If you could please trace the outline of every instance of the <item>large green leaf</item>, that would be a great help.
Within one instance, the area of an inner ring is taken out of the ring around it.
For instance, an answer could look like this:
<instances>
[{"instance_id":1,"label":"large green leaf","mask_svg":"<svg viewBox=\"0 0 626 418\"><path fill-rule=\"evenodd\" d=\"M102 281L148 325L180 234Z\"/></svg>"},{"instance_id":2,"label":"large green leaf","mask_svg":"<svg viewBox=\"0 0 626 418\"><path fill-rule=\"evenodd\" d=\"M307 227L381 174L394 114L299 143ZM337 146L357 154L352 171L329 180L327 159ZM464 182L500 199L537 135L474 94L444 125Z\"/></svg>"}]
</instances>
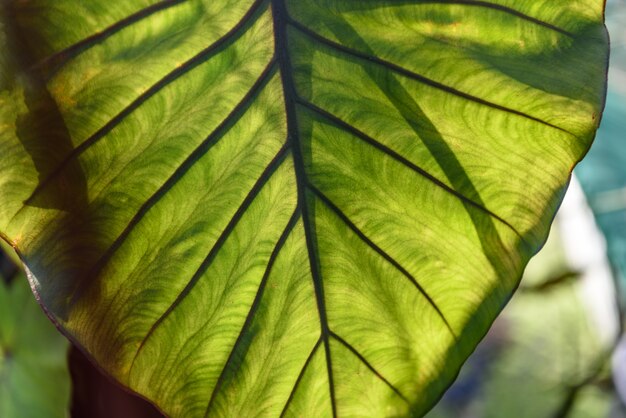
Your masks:
<instances>
[{"instance_id":1,"label":"large green leaf","mask_svg":"<svg viewBox=\"0 0 626 418\"><path fill-rule=\"evenodd\" d=\"M28 266L35 292L62 329L121 383L152 400L170 416L420 416L439 398L511 294L528 259L542 245L573 166L588 149L598 123L603 99L607 52L602 0L462 1L249 0L125 1L28 0L7 2L4 19L8 50L3 62L19 75L3 80L0 149L0 229Z\"/></svg>"}]
</instances>

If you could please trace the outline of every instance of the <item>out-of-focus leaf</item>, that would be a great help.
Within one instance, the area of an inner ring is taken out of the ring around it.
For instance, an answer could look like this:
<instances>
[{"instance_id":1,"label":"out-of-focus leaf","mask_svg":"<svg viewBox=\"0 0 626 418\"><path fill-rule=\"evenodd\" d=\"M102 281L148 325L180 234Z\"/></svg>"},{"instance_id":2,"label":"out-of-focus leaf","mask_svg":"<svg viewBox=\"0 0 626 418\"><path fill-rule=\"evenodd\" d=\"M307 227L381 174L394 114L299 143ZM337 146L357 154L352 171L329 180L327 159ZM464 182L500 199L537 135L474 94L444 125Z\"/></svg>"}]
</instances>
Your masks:
<instances>
[{"instance_id":1,"label":"out-of-focus leaf","mask_svg":"<svg viewBox=\"0 0 626 418\"><path fill-rule=\"evenodd\" d=\"M610 385L594 384L590 384L581 389L577 395L573 405L566 418L622 418L626 417L626 408L616 399L615 394Z\"/></svg>"},{"instance_id":2,"label":"out-of-focus leaf","mask_svg":"<svg viewBox=\"0 0 626 418\"><path fill-rule=\"evenodd\" d=\"M8 285L0 277L0 418L63 418L67 416L70 396L70 380L67 368L66 358L68 342L55 328L42 311L33 297L25 277L21 274Z\"/></svg>"},{"instance_id":3,"label":"out-of-focus leaf","mask_svg":"<svg viewBox=\"0 0 626 418\"><path fill-rule=\"evenodd\" d=\"M598 344L598 337L591 325L575 284L564 284L552 289L550 294L543 293L521 294L511 302L503 319L507 328L509 349L504 352L491 367L493 373L487 381L484 390L487 395L482 417L495 418L505 416L507 411L515 410L518 418L549 418L554 416L568 396L571 387L580 383L589 375L594 373L598 358L607 355Z\"/></svg>"},{"instance_id":4,"label":"out-of-focus leaf","mask_svg":"<svg viewBox=\"0 0 626 418\"><path fill-rule=\"evenodd\" d=\"M118 381L149 398L171 416L419 416L439 398L516 287L525 264L542 244L572 168L590 146L602 107L607 49L602 0L454 1L251 0L125 1L30 0L5 2L6 66L17 70L17 76L3 79L0 142L0 232L22 254L34 289L61 327Z\"/></svg>"}]
</instances>

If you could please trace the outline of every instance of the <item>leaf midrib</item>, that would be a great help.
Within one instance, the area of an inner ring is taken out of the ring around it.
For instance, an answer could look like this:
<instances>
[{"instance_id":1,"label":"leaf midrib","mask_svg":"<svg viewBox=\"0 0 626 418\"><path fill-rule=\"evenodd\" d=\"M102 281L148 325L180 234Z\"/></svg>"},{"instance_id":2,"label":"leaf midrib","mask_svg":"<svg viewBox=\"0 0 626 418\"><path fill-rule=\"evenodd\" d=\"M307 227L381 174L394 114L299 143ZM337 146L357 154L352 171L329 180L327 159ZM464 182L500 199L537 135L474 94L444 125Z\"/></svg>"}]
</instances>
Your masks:
<instances>
[{"instance_id":1,"label":"leaf midrib","mask_svg":"<svg viewBox=\"0 0 626 418\"><path fill-rule=\"evenodd\" d=\"M306 189L307 182L297 119L296 103L297 95L293 78L293 70L288 50L287 26L289 18L284 0L271 0L272 19L274 24L275 48L279 65L279 70L282 83L287 121L287 141L291 146L294 159L294 169L296 178L298 205L301 209L306 245L320 322L321 338L325 350L327 371L331 405L333 417L337 416L336 398L335 394L331 354L329 338L330 334L324 296L324 288L321 275L319 257L315 243L314 228L309 205L307 204Z\"/></svg>"}]
</instances>

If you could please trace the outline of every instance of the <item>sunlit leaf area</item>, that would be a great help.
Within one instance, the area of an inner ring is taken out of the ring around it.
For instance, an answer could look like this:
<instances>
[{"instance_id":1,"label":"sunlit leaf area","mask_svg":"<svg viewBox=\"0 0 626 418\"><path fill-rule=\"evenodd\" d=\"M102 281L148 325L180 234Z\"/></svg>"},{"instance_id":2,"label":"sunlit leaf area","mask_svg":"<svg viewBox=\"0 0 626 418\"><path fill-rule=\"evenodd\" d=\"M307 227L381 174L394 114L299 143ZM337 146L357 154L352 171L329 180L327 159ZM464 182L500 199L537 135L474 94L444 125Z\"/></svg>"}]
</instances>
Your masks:
<instances>
[{"instance_id":1,"label":"sunlit leaf area","mask_svg":"<svg viewBox=\"0 0 626 418\"><path fill-rule=\"evenodd\" d=\"M0 418L272 418L415 417L438 418L626 418L626 340L623 323L626 306L626 0L281 0L0 0Z\"/></svg>"}]
</instances>

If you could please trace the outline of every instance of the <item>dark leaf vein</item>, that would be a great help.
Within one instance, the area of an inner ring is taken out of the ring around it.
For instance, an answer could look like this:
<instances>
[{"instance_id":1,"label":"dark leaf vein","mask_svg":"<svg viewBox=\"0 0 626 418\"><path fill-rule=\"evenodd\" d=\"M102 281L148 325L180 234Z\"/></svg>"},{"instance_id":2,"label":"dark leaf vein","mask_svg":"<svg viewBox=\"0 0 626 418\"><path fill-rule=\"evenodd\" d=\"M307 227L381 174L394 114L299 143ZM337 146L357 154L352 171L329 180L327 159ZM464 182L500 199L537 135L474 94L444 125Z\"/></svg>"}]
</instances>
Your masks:
<instances>
[{"instance_id":1,"label":"dark leaf vein","mask_svg":"<svg viewBox=\"0 0 626 418\"><path fill-rule=\"evenodd\" d=\"M574 137L576 136L565 129L523 112L500 105L461 91L406 69L389 61L384 60L378 57L346 46L333 41L320 35L297 21L290 19L289 24L293 27L313 40L318 42L334 50L370 63L376 64L394 72L434 88L476 103L501 111L519 116L566 133Z\"/></svg>"},{"instance_id":2,"label":"dark leaf vein","mask_svg":"<svg viewBox=\"0 0 626 418\"><path fill-rule=\"evenodd\" d=\"M224 365L213 390L208 404L206 409L205 416L207 416L216 397L220 390L226 376L227 370L233 358L240 343L252 322L260 304L262 299L267 282L269 278L275 261L283 246L300 217L300 210L297 206L293 213L271 253L266 269L261 281L253 302L245 319L244 323Z\"/></svg>"},{"instance_id":3,"label":"dark leaf vein","mask_svg":"<svg viewBox=\"0 0 626 418\"><path fill-rule=\"evenodd\" d=\"M404 157L371 137L327 111L303 99L298 99L299 104L316 113L323 117L338 127L370 145L386 155L392 158L431 182L438 187L464 202L497 220L509 228L523 241L524 237L513 225L481 204L469 198L446 184Z\"/></svg>"},{"instance_id":4,"label":"dark leaf vein","mask_svg":"<svg viewBox=\"0 0 626 418\"><path fill-rule=\"evenodd\" d=\"M102 30L97 32L66 48L49 56L37 64L36 67L49 74L53 72L62 65L96 44L100 43L121 30L134 24L158 12L187 1L188 0L162 0L130 15Z\"/></svg>"},{"instance_id":5,"label":"dark leaf vein","mask_svg":"<svg viewBox=\"0 0 626 418\"><path fill-rule=\"evenodd\" d=\"M217 240L194 274L187 284L173 302L151 327L144 338L141 342L129 369L129 376L132 371L133 365L147 342L157 329L163 322L178 306L193 289L199 280L208 269L226 241L263 187L282 163L287 155L290 148L290 144L286 143L275 156L257 180L237 210L233 215Z\"/></svg>"},{"instance_id":6,"label":"dark leaf vein","mask_svg":"<svg viewBox=\"0 0 626 418\"><path fill-rule=\"evenodd\" d=\"M403 266L384 250L377 245L358 228L331 200L312 184L308 184L308 187L321 202L322 202L351 230L367 245L380 256L392 265L406 278L410 281L413 285L424 297L440 317L451 334L456 340L456 335L443 313L434 300L418 282Z\"/></svg>"},{"instance_id":7,"label":"dark leaf vein","mask_svg":"<svg viewBox=\"0 0 626 418\"><path fill-rule=\"evenodd\" d=\"M312 360L317 350L322 343L322 336L317 341L303 365L298 375L294 384L287 400L280 415L280 418L284 417L292 400L294 397L300 383L306 371L308 366Z\"/></svg>"},{"instance_id":8,"label":"dark leaf vein","mask_svg":"<svg viewBox=\"0 0 626 418\"><path fill-rule=\"evenodd\" d=\"M331 336L343 345L349 350L373 373L382 381L403 400L408 403L410 403L407 397L404 396L399 389L398 389L390 382L370 364L364 356L354 347L338 335L331 331Z\"/></svg>"},{"instance_id":9,"label":"dark leaf vein","mask_svg":"<svg viewBox=\"0 0 626 418\"><path fill-rule=\"evenodd\" d=\"M420 4L439 4L452 5L456 4L460 5L484 7L506 13L556 32L569 37L574 37L573 34L559 27L534 17L530 16L515 9L511 8L505 6L484 1L474 0L425 0L420 2Z\"/></svg>"},{"instance_id":10,"label":"dark leaf vein","mask_svg":"<svg viewBox=\"0 0 626 418\"><path fill-rule=\"evenodd\" d=\"M92 282L86 279L96 277L138 224L153 206L159 202L167 193L194 165L202 156L206 154L243 115L274 74L276 67L276 60L272 59L251 88L243 98L205 140L185 159L168 179L142 205L124 229L84 277L80 279L79 285L72 298L71 306L84 294L87 286Z\"/></svg>"},{"instance_id":11,"label":"dark leaf vein","mask_svg":"<svg viewBox=\"0 0 626 418\"><path fill-rule=\"evenodd\" d=\"M321 273L321 267L318 257L315 239L314 222L308 208L305 187L307 182L300 140L300 136L297 119L296 102L297 95L293 75L293 70L288 51L287 26L289 18L284 0L272 0L275 40L275 46L277 50L284 95L288 130L288 141L293 144L295 174L298 187L298 201L302 211L306 245L314 288L326 358L326 365L328 377L331 405L333 417L337 417L337 409L334 384L332 362L329 340L329 328L324 293L324 286Z\"/></svg>"},{"instance_id":12,"label":"dark leaf vein","mask_svg":"<svg viewBox=\"0 0 626 418\"><path fill-rule=\"evenodd\" d=\"M63 161L40 182L31 195L24 203L27 204L54 178L61 173L66 166L73 160L105 136L129 115L137 109L150 98L159 92L166 86L204 62L212 56L221 51L224 47L233 43L244 33L241 29L251 22L253 18L258 17L257 11L266 0L256 0L249 10L235 26L223 36L206 48L173 70L149 88L92 135L75 148L68 155Z\"/></svg>"}]
</instances>

